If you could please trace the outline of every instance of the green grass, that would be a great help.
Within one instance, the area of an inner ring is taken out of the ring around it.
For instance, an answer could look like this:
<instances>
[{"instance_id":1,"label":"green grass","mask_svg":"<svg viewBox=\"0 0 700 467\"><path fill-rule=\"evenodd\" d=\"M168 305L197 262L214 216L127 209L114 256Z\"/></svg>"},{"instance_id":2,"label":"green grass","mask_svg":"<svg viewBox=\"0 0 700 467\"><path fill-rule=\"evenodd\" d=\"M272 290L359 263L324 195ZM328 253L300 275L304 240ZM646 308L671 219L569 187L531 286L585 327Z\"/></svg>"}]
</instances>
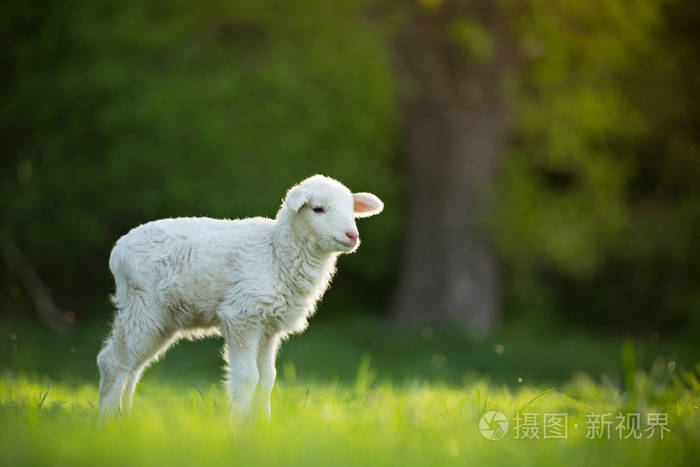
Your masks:
<instances>
[{"instance_id":1,"label":"green grass","mask_svg":"<svg viewBox=\"0 0 700 467\"><path fill-rule=\"evenodd\" d=\"M697 347L679 340L596 338L580 333L559 334L512 328L479 343L453 334L424 329L421 335L391 330L371 320L313 323L308 333L287 341L278 361L280 378L273 394L273 420L230 421L220 378L219 341L180 344L147 373L135 396L134 413L129 417L106 425L97 423L97 376L94 359L105 329L85 326L74 339L59 339L28 323L1 323L0 384L0 465L367 465L690 465L700 463L700 418L698 411L700 385ZM587 439L587 414L640 412L644 429L647 413L668 413L670 432L651 438L619 440L613 426L611 439ZM541 434L543 414L568 413L568 439L515 439L513 427L517 414L537 414ZM478 430L478 420L488 409L503 412L510 422L510 431L500 440L486 440Z\"/></svg>"}]
</instances>

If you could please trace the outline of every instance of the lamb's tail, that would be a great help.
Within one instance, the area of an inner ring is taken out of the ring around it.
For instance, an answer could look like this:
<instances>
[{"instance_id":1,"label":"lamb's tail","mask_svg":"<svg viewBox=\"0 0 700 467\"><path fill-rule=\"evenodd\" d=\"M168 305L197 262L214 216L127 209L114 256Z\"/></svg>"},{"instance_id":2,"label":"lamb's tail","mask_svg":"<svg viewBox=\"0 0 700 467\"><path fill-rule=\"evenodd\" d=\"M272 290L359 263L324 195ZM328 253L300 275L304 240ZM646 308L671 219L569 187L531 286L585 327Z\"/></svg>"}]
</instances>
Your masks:
<instances>
[{"instance_id":1,"label":"lamb's tail","mask_svg":"<svg viewBox=\"0 0 700 467\"><path fill-rule=\"evenodd\" d=\"M109 260L109 266L115 281L115 292L110 298L115 307L119 310L130 308L143 299L153 280L149 275L153 269L147 253L141 252L131 244L120 239L112 249Z\"/></svg>"},{"instance_id":2,"label":"lamb's tail","mask_svg":"<svg viewBox=\"0 0 700 467\"><path fill-rule=\"evenodd\" d=\"M124 248L117 242L111 252L109 260L109 267L115 282L115 293L110 296L110 300L117 309L121 309L127 304L128 298L128 283L125 268L125 259Z\"/></svg>"}]
</instances>

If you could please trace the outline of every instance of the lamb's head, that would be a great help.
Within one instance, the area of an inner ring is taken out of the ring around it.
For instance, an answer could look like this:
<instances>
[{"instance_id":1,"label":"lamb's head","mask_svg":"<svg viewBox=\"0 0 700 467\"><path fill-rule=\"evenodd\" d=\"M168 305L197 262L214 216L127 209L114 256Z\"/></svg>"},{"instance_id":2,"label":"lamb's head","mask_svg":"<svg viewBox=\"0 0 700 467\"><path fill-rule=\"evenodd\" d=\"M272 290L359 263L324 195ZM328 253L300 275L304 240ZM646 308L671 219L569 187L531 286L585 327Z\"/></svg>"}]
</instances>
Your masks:
<instances>
[{"instance_id":1,"label":"lamb's head","mask_svg":"<svg viewBox=\"0 0 700 467\"><path fill-rule=\"evenodd\" d=\"M331 178L319 175L315 175L306 179L289 190L283 204L282 209L287 209L291 213L290 221L294 230L301 234L301 238L308 242L317 250L328 252L353 252L359 247L360 239L354 218L371 216L380 213L383 208L382 200L370 193L353 193L341 183Z\"/></svg>"}]
</instances>

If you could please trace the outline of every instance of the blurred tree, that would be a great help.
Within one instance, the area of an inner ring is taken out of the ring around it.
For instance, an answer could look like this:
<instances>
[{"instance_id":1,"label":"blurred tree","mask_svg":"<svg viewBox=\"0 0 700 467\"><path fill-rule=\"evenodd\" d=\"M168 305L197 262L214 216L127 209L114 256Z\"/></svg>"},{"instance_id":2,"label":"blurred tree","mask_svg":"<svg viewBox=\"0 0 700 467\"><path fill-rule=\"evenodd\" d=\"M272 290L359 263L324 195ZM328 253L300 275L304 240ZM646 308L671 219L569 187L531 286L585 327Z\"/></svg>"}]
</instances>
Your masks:
<instances>
[{"instance_id":1,"label":"blurred tree","mask_svg":"<svg viewBox=\"0 0 700 467\"><path fill-rule=\"evenodd\" d=\"M700 231L700 113L696 104L700 93L699 58L700 7L694 2L678 0L496 1L419 0L401 4L404 24L397 44L402 94L403 148L409 177L407 214L401 273L392 315L404 324L446 320L476 332L489 330L498 320L501 288L511 308L534 316L626 327L667 327L700 322L700 251L696 240ZM499 260L488 239L494 241L506 274L499 273Z\"/></svg>"},{"instance_id":2,"label":"blurred tree","mask_svg":"<svg viewBox=\"0 0 700 467\"><path fill-rule=\"evenodd\" d=\"M500 4L489 1L463 2L420 1L407 8L407 19L398 40L402 88L403 150L409 179L408 203L398 287L393 308L393 319L406 325L429 322L458 323L463 329L474 334L482 334L492 329L500 320L501 277L497 257L487 237L480 229L480 217L488 208L485 188L494 182L509 139L512 117L504 98L503 86L515 60L510 31Z\"/></svg>"}]
</instances>

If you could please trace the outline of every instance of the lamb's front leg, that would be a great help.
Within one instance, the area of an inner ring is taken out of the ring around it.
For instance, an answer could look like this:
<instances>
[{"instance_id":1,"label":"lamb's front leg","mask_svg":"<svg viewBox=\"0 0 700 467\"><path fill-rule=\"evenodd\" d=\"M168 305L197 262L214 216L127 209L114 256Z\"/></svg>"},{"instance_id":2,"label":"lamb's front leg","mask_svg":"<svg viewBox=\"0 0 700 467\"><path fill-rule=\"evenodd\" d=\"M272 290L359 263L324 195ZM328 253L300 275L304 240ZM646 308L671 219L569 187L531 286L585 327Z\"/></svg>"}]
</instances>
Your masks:
<instances>
[{"instance_id":1,"label":"lamb's front leg","mask_svg":"<svg viewBox=\"0 0 700 467\"><path fill-rule=\"evenodd\" d=\"M226 342L224 355L228 363L228 370L227 387L231 401L231 417L236 418L241 418L249 415L252 401L259 378L257 366L257 358L261 337L259 326L236 316L232 313L220 312L219 317L221 330Z\"/></svg>"},{"instance_id":2,"label":"lamb's front leg","mask_svg":"<svg viewBox=\"0 0 700 467\"><path fill-rule=\"evenodd\" d=\"M270 398L276 377L275 361L280 339L275 333L271 335L265 335L260 344L257 358L257 362L260 378L255 397L255 406L263 411L268 418L271 416L271 407Z\"/></svg>"}]
</instances>

